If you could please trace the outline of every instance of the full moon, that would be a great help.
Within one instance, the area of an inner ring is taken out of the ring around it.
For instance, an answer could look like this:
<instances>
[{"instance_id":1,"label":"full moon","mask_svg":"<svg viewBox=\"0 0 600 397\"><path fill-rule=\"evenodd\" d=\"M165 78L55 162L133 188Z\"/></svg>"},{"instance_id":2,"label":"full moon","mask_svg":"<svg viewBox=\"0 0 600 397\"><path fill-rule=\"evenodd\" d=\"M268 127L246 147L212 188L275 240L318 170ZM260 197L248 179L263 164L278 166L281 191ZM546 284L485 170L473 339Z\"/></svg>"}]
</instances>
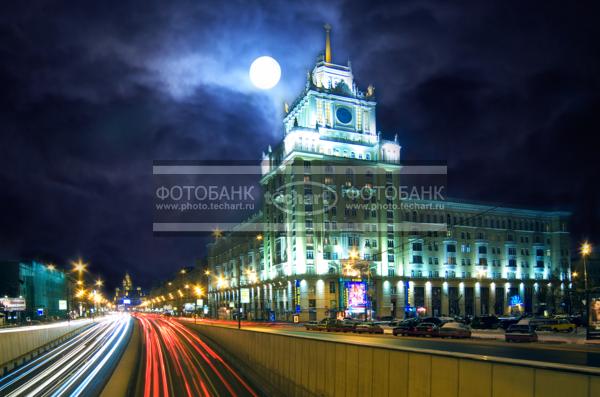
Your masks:
<instances>
[{"instance_id":1,"label":"full moon","mask_svg":"<svg viewBox=\"0 0 600 397\"><path fill-rule=\"evenodd\" d=\"M249 74L250 79L253 85L260 89L267 90L273 88L279 82L281 75L281 70L280 66L276 60L269 56L261 56L253 61L250 67Z\"/></svg>"}]
</instances>

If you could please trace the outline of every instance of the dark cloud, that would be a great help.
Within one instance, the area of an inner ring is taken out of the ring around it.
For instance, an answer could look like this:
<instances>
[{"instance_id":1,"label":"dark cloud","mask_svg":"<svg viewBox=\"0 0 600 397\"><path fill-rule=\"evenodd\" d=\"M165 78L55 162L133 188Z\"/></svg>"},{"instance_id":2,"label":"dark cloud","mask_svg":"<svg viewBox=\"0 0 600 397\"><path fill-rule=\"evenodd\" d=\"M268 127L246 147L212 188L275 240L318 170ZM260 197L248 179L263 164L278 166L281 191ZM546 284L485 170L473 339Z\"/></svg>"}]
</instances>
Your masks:
<instances>
[{"instance_id":1,"label":"dark cloud","mask_svg":"<svg viewBox=\"0 0 600 397\"><path fill-rule=\"evenodd\" d=\"M339 63L351 59L356 79L362 87L373 82L377 88L379 129L389 136L398 133L406 160L448 160L452 196L527 206L571 209L574 213L573 239L588 237L600 242L596 156L593 141L599 128L600 100L597 7L595 2L464 2L459 5L441 1L361 2L196 2L108 2L84 3L36 1L7 5L0 19L0 126L0 258L38 257L63 262L82 256L114 282L127 268L145 285L202 256L205 239L153 237L151 230L152 161L158 159L258 159L262 149L280 139L281 102L293 100L322 45L322 23L333 23L334 57ZM245 75L254 57L266 54L275 56L282 63L283 79L279 87L268 95L252 90Z\"/></svg>"}]
</instances>

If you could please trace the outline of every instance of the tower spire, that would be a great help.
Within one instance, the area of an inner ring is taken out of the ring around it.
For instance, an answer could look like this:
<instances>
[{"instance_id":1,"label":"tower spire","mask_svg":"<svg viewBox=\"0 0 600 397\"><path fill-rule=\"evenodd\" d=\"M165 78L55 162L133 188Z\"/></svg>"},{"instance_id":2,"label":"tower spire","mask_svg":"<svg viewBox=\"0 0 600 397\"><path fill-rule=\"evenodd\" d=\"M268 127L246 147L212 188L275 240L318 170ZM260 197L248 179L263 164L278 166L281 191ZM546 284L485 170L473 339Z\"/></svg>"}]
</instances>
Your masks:
<instances>
[{"instance_id":1,"label":"tower spire","mask_svg":"<svg viewBox=\"0 0 600 397\"><path fill-rule=\"evenodd\" d=\"M326 23L324 26L326 34L325 51L325 62L327 63L331 63L332 59L331 54L331 46L330 33L332 28L330 24Z\"/></svg>"}]
</instances>

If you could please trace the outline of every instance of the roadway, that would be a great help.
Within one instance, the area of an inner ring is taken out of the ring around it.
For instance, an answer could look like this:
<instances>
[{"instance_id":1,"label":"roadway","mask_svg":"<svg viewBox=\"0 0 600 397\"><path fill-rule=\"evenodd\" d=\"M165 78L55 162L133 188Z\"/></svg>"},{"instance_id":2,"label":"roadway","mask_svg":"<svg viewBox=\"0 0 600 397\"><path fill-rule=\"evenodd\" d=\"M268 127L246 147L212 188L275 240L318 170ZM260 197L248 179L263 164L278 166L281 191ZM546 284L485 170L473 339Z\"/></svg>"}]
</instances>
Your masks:
<instances>
[{"instance_id":1,"label":"roadway","mask_svg":"<svg viewBox=\"0 0 600 397\"><path fill-rule=\"evenodd\" d=\"M195 396L257 396L257 393L250 383L220 356L197 334L173 319L151 314L134 314L139 321L142 334L143 352L135 394L142 397Z\"/></svg>"},{"instance_id":2,"label":"roadway","mask_svg":"<svg viewBox=\"0 0 600 397\"><path fill-rule=\"evenodd\" d=\"M91 324L75 336L54 348L44 353L0 379L0 396L90 396L97 395L104 385L118 361L131 333L132 319L127 315L116 315L105 318L101 321Z\"/></svg>"},{"instance_id":3,"label":"roadway","mask_svg":"<svg viewBox=\"0 0 600 397\"><path fill-rule=\"evenodd\" d=\"M507 343L503 341L478 339L467 339L463 340L422 337L410 337L394 336L390 334L376 335L315 331L307 331L299 326L278 324L264 325L255 322L250 325L242 324L242 328L258 331L293 336L305 337L334 342L344 342L368 345L387 348L398 348L448 352L473 355L490 359L494 357L570 366L580 366L600 368L600 345L557 345L534 343ZM229 321L209 321L205 323L223 326L237 327L237 323Z\"/></svg>"}]
</instances>

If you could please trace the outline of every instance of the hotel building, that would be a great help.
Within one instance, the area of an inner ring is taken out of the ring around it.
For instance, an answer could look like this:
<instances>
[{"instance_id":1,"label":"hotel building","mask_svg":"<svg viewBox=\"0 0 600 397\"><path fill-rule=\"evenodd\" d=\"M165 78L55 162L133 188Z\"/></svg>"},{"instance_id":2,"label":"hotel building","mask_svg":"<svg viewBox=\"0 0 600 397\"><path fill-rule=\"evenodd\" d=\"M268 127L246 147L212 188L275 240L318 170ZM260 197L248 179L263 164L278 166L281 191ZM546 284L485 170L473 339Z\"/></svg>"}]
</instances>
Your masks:
<instances>
[{"instance_id":1,"label":"hotel building","mask_svg":"<svg viewBox=\"0 0 600 397\"><path fill-rule=\"evenodd\" d=\"M326 26L326 51L308 75L304 91L286 110L283 125L284 136L280 144L263 154L261 183L265 197L263 210L209 245L209 303L211 315L231 319L239 298L246 316L253 319L267 319L307 321L336 316L374 317L416 315L458 315L507 314L513 312L563 311L570 279L569 213L539 211L448 200L443 195L445 167L437 165L409 166L401 162L401 149L397 137L392 141L383 139L377 129L375 92L371 85L364 93L356 86L351 66L332 63L329 30Z\"/></svg>"}]
</instances>

